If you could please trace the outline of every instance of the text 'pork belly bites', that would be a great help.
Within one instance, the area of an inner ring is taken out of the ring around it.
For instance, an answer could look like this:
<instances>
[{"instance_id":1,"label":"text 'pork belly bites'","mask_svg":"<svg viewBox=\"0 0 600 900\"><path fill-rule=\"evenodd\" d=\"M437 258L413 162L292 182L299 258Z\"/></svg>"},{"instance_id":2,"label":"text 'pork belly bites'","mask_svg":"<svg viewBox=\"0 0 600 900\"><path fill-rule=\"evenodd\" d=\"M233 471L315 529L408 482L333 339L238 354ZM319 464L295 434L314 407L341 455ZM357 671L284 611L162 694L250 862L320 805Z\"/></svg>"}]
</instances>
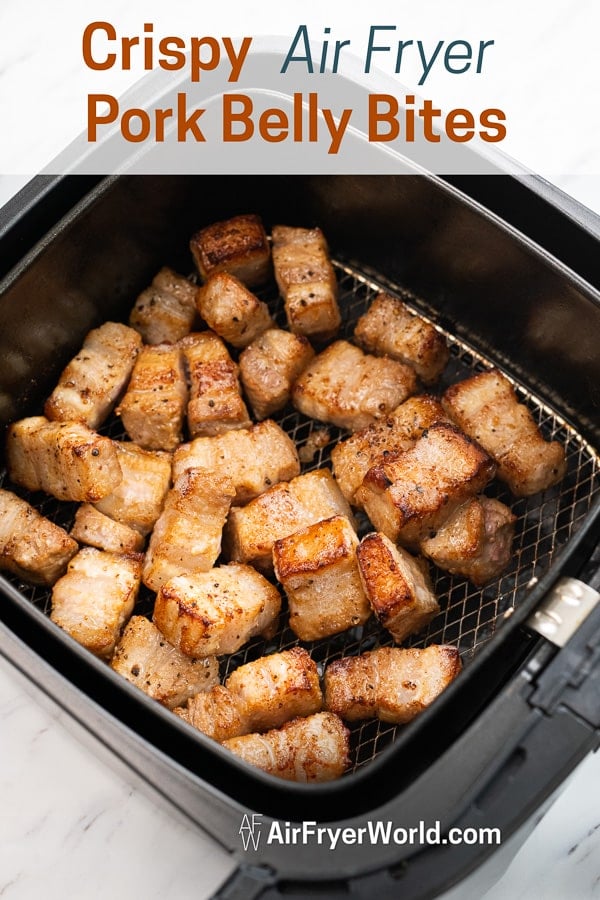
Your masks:
<instances>
[{"instance_id":1,"label":"text 'pork belly bites'","mask_svg":"<svg viewBox=\"0 0 600 900\"><path fill-rule=\"evenodd\" d=\"M247 289L243 283L232 275L225 272L220 272L210 276L203 287L199 288L196 299L198 311L208 326L226 342L237 348L246 347L257 337L273 325L268 306Z\"/></svg>"},{"instance_id":2,"label":"text 'pork belly bites'","mask_svg":"<svg viewBox=\"0 0 600 900\"><path fill-rule=\"evenodd\" d=\"M191 237L190 248L201 277L205 280L214 273L225 272L232 274L249 287L258 286L266 281L270 273L270 249L261 219L256 214L244 214L211 224L201 229Z\"/></svg>"},{"instance_id":3,"label":"text 'pork belly bites'","mask_svg":"<svg viewBox=\"0 0 600 900\"><path fill-rule=\"evenodd\" d=\"M98 510L93 504L85 503L78 508L70 534L79 543L116 553L140 552L144 545L144 538L138 531L123 523L116 521Z\"/></svg>"},{"instance_id":4,"label":"text 'pork belly bites'","mask_svg":"<svg viewBox=\"0 0 600 900\"><path fill-rule=\"evenodd\" d=\"M259 419L263 419L284 408L290 400L292 387L295 381L314 355L314 351L306 337L272 327L254 340L240 355L239 364L241 381L255 416Z\"/></svg>"},{"instance_id":5,"label":"text 'pork belly bites'","mask_svg":"<svg viewBox=\"0 0 600 900\"><path fill-rule=\"evenodd\" d=\"M144 290L137 299L130 315L129 324L142 336L144 343L152 345L166 343L174 343L189 333L196 317L195 298L197 287L185 278L165 266L155 276L150 287Z\"/></svg>"}]
</instances>

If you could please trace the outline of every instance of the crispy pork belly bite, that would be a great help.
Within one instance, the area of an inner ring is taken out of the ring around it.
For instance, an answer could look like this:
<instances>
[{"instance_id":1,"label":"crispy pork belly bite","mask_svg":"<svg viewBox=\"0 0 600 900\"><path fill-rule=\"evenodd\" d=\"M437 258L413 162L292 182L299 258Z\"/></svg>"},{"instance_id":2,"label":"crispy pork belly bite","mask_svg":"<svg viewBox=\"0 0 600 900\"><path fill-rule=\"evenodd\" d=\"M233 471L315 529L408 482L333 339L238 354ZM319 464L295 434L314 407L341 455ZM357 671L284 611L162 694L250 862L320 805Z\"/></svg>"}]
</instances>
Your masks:
<instances>
[{"instance_id":1,"label":"crispy pork belly bite","mask_svg":"<svg viewBox=\"0 0 600 900\"><path fill-rule=\"evenodd\" d=\"M465 432L479 442L498 464L498 477L507 483L514 496L530 496L555 484L565 475L566 461L564 447L557 442L545 441L526 406L519 403L511 383L496 369L476 375L450 387L444 394L443 403L449 414Z\"/></svg>"},{"instance_id":2,"label":"crispy pork belly bite","mask_svg":"<svg viewBox=\"0 0 600 900\"><path fill-rule=\"evenodd\" d=\"M155 276L150 287L144 290L137 299L130 315L129 323L142 337L145 344L175 343L191 331L196 315L195 297L197 286L169 268L164 267Z\"/></svg>"},{"instance_id":3,"label":"crispy pork belly bite","mask_svg":"<svg viewBox=\"0 0 600 900\"><path fill-rule=\"evenodd\" d=\"M498 577L510 562L516 517L509 508L496 499L482 496L469 500L448 519L433 536L422 539L421 551L441 568L451 573L464 576L477 586L481 586Z\"/></svg>"},{"instance_id":4,"label":"crispy pork belly bite","mask_svg":"<svg viewBox=\"0 0 600 900\"><path fill-rule=\"evenodd\" d=\"M33 491L42 490L61 500L96 502L109 494L122 482L122 471L114 444L109 438L101 436L79 423L50 422L42 416L34 416L13 423L8 429L7 452L7 467L9 476L14 483Z\"/></svg>"},{"instance_id":5,"label":"crispy pork belly bite","mask_svg":"<svg viewBox=\"0 0 600 900\"><path fill-rule=\"evenodd\" d=\"M299 638L306 641L317 640L365 623L372 612L361 584L356 553L359 541L352 526L345 516L335 516L309 526L275 542L273 549L273 562L276 576L285 589L289 604L289 626Z\"/></svg>"},{"instance_id":6,"label":"crispy pork belly bite","mask_svg":"<svg viewBox=\"0 0 600 900\"><path fill-rule=\"evenodd\" d=\"M123 626L132 613L140 584L142 554L115 554L88 547L80 550L69 563L66 574L56 582L53 589L51 619L77 641L97 656L110 657L117 643Z\"/></svg>"},{"instance_id":7,"label":"crispy pork belly bite","mask_svg":"<svg viewBox=\"0 0 600 900\"><path fill-rule=\"evenodd\" d=\"M396 643L400 643L410 635L422 631L439 612L440 608L432 588L426 563L413 557L405 550L397 547L383 534L371 533L361 541L357 551L358 565L364 591L372 609L382 626L388 630Z\"/></svg>"},{"instance_id":8,"label":"crispy pork belly bite","mask_svg":"<svg viewBox=\"0 0 600 900\"><path fill-rule=\"evenodd\" d=\"M249 287L260 285L266 281L270 273L270 249L260 216L252 214L244 214L211 224L200 230L191 237L190 248L201 277L205 280L214 273L225 272L232 274Z\"/></svg>"},{"instance_id":9,"label":"crispy pork belly bite","mask_svg":"<svg viewBox=\"0 0 600 900\"><path fill-rule=\"evenodd\" d=\"M280 610L281 598L276 588L250 566L232 563L206 571L175 576L160 587L156 599L153 618L156 625L170 642L188 656L199 657L233 653L253 637L270 630Z\"/></svg>"},{"instance_id":10,"label":"crispy pork belly bite","mask_svg":"<svg viewBox=\"0 0 600 900\"><path fill-rule=\"evenodd\" d=\"M484 450L453 426L446 423L434 423L409 450L386 458L368 470L357 495L373 525L393 541L417 548L420 539L439 528L465 500L482 490L494 475L495 466Z\"/></svg>"},{"instance_id":11,"label":"crispy pork belly bite","mask_svg":"<svg viewBox=\"0 0 600 900\"><path fill-rule=\"evenodd\" d=\"M224 741L222 745L247 762L280 779L301 782L326 782L340 777L350 765L349 750L349 732L338 717L328 712L322 712L306 717L296 718L281 727L262 734L251 734Z\"/></svg>"},{"instance_id":12,"label":"crispy pork belly bite","mask_svg":"<svg viewBox=\"0 0 600 900\"><path fill-rule=\"evenodd\" d=\"M125 628L111 660L111 667L117 672L152 698L171 709L184 703L187 699L204 691L208 691L219 682L218 662L215 656L195 659L186 656L170 644L156 626L143 616L132 616Z\"/></svg>"},{"instance_id":13,"label":"crispy pork belly bite","mask_svg":"<svg viewBox=\"0 0 600 900\"><path fill-rule=\"evenodd\" d=\"M237 348L246 347L257 337L273 325L268 306L257 298L238 278L226 272L219 272L210 276L204 285L198 291L196 299L197 309L204 320L213 331L228 343Z\"/></svg>"},{"instance_id":14,"label":"crispy pork belly bite","mask_svg":"<svg viewBox=\"0 0 600 900\"><path fill-rule=\"evenodd\" d=\"M95 504L98 510L111 518L136 530L144 537L152 530L161 511L171 481L171 455L163 452L146 451L132 443L114 441L113 444L122 473L122 479L113 491Z\"/></svg>"},{"instance_id":15,"label":"crispy pork belly bite","mask_svg":"<svg viewBox=\"0 0 600 900\"><path fill-rule=\"evenodd\" d=\"M137 359L126 393L116 410L130 439L145 449L171 451L175 449L182 440L182 430L188 402L188 393L181 347L167 344L143 347Z\"/></svg>"},{"instance_id":16,"label":"crispy pork belly bite","mask_svg":"<svg viewBox=\"0 0 600 900\"><path fill-rule=\"evenodd\" d=\"M62 528L48 520L29 504L10 491L0 489L0 569L11 572L29 582L36 584L51 585L65 572L68 562L78 550L77 542Z\"/></svg>"},{"instance_id":17,"label":"crispy pork belly bite","mask_svg":"<svg viewBox=\"0 0 600 900\"><path fill-rule=\"evenodd\" d=\"M293 404L305 415L355 431L384 418L416 390L416 377L413 369L397 361L365 354L360 349L345 341L337 341L329 346L309 363L295 383L292 392Z\"/></svg>"},{"instance_id":18,"label":"crispy pork belly bite","mask_svg":"<svg viewBox=\"0 0 600 900\"><path fill-rule=\"evenodd\" d=\"M212 330L189 335L180 342L188 369L190 385L190 398L187 411L188 427L192 436L209 436L219 434L232 429L245 428L251 424L246 407L241 397L238 375L238 367L231 358L222 340Z\"/></svg>"},{"instance_id":19,"label":"crispy pork belly bite","mask_svg":"<svg viewBox=\"0 0 600 900\"><path fill-rule=\"evenodd\" d=\"M226 475L218 475L206 469L188 468L176 480L165 501L164 508L157 521L151 536L143 567L143 583L155 591L173 576L184 573L210 570L220 553L222 531L235 490L231 479Z\"/></svg>"},{"instance_id":20,"label":"crispy pork belly bite","mask_svg":"<svg viewBox=\"0 0 600 900\"><path fill-rule=\"evenodd\" d=\"M102 513L91 504L85 503L78 508L70 534L79 543L110 552L119 553L139 552L144 548L144 538L139 532L127 525L119 522Z\"/></svg>"},{"instance_id":21,"label":"crispy pork belly bite","mask_svg":"<svg viewBox=\"0 0 600 900\"><path fill-rule=\"evenodd\" d=\"M233 505L243 505L277 483L289 480L300 473L300 465L295 444L273 420L266 420L247 429L231 431L212 437L200 437L182 446L175 452L173 460L173 477L177 478L187 467L198 467L208 469L216 474L230 476L235 486Z\"/></svg>"},{"instance_id":22,"label":"crispy pork belly bite","mask_svg":"<svg viewBox=\"0 0 600 900\"><path fill-rule=\"evenodd\" d=\"M337 300L338 291L335 273L330 261L326 240L319 228L308 229L278 225L272 229L272 252L274 272L279 290L284 299L287 318L291 331L320 340L327 340L336 335L341 323L341 317Z\"/></svg>"},{"instance_id":23,"label":"crispy pork belly bite","mask_svg":"<svg viewBox=\"0 0 600 900\"><path fill-rule=\"evenodd\" d=\"M325 707L347 721L354 721L375 717L383 721L398 724L409 722L433 702L436 698L458 675L462 667L458 649L448 645L432 645L424 649L410 649L383 647L355 657L346 657L331 663L325 671Z\"/></svg>"},{"instance_id":24,"label":"crispy pork belly bite","mask_svg":"<svg viewBox=\"0 0 600 900\"><path fill-rule=\"evenodd\" d=\"M107 418L126 386L141 346L141 338L135 330L119 323L108 322L89 332L84 341L82 348L62 372L58 384L44 405L44 412L49 421L78 422L96 430Z\"/></svg>"},{"instance_id":25,"label":"crispy pork belly bite","mask_svg":"<svg viewBox=\"0 0 600 900\"><path fill-rule=\"evenodd\" d=\"M270 328L253 341L240 355L239 363L241 380L246 394L255 415L258 419L263 419L284 408L290 400L292 385L315 354L307 338L278 328Z\"/></svg>"},{"instance_id":26,"label":"crispy pork belly bite","mask_svg":"<svg viewBox=\"0 0 600 900\"><path fill-rule=\"evenodd\" d=\"M383 292L376 296L366 313L359 319L354 332L355 340L368 352L398 360L413 367L421 380L426 384L432 384L438 379L447 364L449 353L445 338L429 323L411 312L401 300Z\"/></svg>"},{"instance_id":27,"label":"crispy pork belly bite","mask_svg":"<svg viewBox=\"0 0 600 900\"><path fill-rule=\"evenodd\" d=\"M352 521L350 508L328 470L320 469L296 477L288 483L281 483L272 487L243 507L232 507L224 531L224 547L230 558L238 562L251 563L263 571L272 572L272 552L275 541L316 522L338 515L346 516Z\"/></svg>"}]
</instances>

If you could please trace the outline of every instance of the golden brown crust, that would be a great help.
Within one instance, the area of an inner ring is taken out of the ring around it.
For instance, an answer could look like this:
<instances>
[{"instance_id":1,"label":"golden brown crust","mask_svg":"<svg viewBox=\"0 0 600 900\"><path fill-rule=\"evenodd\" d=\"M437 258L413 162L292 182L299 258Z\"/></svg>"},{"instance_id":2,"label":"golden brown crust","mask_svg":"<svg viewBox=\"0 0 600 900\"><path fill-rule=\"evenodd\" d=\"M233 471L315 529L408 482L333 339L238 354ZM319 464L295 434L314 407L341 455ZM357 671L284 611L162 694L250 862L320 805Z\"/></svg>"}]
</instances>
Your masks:
<instances>
[{"instance_id":1,"label":"golden brown crust","mask_svg":"<svg viewBox=\"0 0 600 900\"><path fill-rule=\"evenodd\" d=\"M218 272L209 276L203 287L199 289L196 298L196 304L200 314L209 327L224 340L236 348L245 348L256 338L273 325L267 305L261 301L236 277L226 272Z\"/></svg>"},{"instance_id":2,"label":"golden brown crust","mask_svg":"<svg viewBox=\"0 0 600 900\"><path fill-rule=\"evenodd\" d=\"M200 274L204 280L215 272L229 272L250 287L264 283L270 272L270 250L262 222L259 216L252 214L244 214L211 224L200 230L193 235L190 242L190 248Z\"/></svg>"},{"instance_id":3,"label":"golden brown crust","mask_svg":"<svg viewBox=\"0 0 600 900\"><path fill-rule=\"evenodd\" d=\"M252 342L242 353L239 360L240 375L244 389L254 413L258 419L264 419L282 408L290 401L292 386L305 367L314 356L314 351L306 337L275 328L270 328Z\"/></svg>"},{"instance_id":4,"label":"golden brown crust","mask_svg":"<svg viewBox=\"0 0 600 900\"><path fill-rule=\"evenodd\" d=\"M130 314L129 323L142 337L145 344L154 345L164 343L174 343L190 332L196 317L195 297L196 286L168 267L164 267L155 276L150 287L146 288L138 297Z\"/></svg>"}]
</instances>

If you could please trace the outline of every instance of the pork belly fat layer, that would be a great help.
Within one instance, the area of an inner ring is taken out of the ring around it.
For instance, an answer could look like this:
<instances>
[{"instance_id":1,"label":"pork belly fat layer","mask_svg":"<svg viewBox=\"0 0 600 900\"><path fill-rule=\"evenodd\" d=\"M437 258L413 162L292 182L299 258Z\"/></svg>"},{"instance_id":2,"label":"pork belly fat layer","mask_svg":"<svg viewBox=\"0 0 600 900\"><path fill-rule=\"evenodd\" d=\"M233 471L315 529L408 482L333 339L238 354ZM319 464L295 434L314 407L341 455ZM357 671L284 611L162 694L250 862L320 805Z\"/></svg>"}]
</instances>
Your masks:
<instances>
[{"instance_id":1,"label":"pork belly fat layer","mask_svg":"<svg viewBox=\"0 0 600 900\"><path fill-rule=\"evenodd\" d=\"M198 290L196 302L199 313L212 330L228 343L237 348L244 348L257 337L273 325L268 306L257 298L237 277L225 272L219 272L210 276L203 287Z\"/></svg>"},{"instance_id":2,"label":"pork belly fat layer","mask_svg":"<svg viewBox=\"0 0 600 900\"><path fill-rule=\"evenodd\" d=\"M270 249L261 219L255 214L245 214L211 224L200 230L193 235L190 242L190 248L200 275L204 279L217 272L226 272L236 277L248 287L256 286L264 283L270 275Z\"/></svg>"},{"instance_id":3,"label":"pork belly fat layer","mask_svg":"<svg viewBox=\"0 0 600 900\"><path fill-rule=\"evenodd\" d=\"M99 511L145 536L152 530L161 511L171 481L171 456L167 453L143 450L135 444L126 442L112 442L122 474L120 482L114 490L95 504Z\"/></svg>"},{"instance_id":4,"label":"pork belly fat layer","mask_svg":"<svg viewBox=\"0 0 600 900\"><path fill-rule=\"evenodd\" d=\"M71 537L80 543L110 552L119 553L139 552L143 549L144 538L138 531L103 514L91 504L82 504L77 510L72 528L70 533Z\"/></svg>"},{"instance_id":5,"label":"pork belly fat layer","mask_svg":"<svg viewBox=\"0 0 600 900\"><path fill-rule=\"evenodd\" d=\"M290 399L293 384L306 366L314 356L314 352L308 340L302 335L297 335L281 329L270 328L252 342L242 353L239 360L240 375L244 390L257 419L264 419L286 406Z\"/></svg>"},{"instance_id":6,"label":"pork belly fat layer","mask_svg":"<svg viewBox=\"0 0 600 900\"><path fill-rule=\"evenodd\" d=\"M166 266L160 270L154 278L150 287L144 290L137 299L130 315L129 323L142 337L145 344L155 345L165 343L174 343L189 333L196 317L195 295L197 289L195 285Z\"/></svg>"}]
</instances>

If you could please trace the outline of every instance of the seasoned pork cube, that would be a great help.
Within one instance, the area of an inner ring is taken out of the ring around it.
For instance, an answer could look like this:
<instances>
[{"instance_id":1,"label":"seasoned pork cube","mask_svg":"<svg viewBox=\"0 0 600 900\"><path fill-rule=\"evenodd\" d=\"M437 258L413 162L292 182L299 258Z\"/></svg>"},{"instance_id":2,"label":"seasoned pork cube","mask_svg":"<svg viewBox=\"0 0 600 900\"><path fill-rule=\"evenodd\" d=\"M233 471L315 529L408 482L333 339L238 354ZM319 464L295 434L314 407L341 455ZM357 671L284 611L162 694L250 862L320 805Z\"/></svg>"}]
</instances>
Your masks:
<instances>
[{"instance_id":1,"label":"seasoned pork cube","mask_svg":"<svg viewBox=\"0 0 600 900\"><path fill-rule=\"evenodd\" d=\"M9 476L14 483L33 491L42 490L61 500L80 501L96 501L110 494L122 481L122 471L114 444L109 438L101 436L79 423L50 422L40 415L14 422L8 429L7 454L7 467Z\"/></svg>"},{"instance_id":2,"label":"seasoned pork cube","mask_svg":"<svg viewBox=\"0 0 600 900\"><path fill-rule=\"evenodd\" d=\"M270 273L270 253L268 241L260 218L253 214L243 214L212 224L195 233L190 242L190 248L200 274L204 280L216 272L229 272L249 287L260 285L266 281Z\"/></svg>"},{"instance_id":3,"label":"seasoned pork cube","mask_svg":"<svg viewBox=\"0 0 600 900\"><path fill-rule=\"evenodd\" d=\"M529 496L545 489L556 483L564 476L566 469L565 449L560 443L545 441L526 406L519 403L510 382L497 370L491 370L474 376L450 387L443 396L443 403L449 414L465 432L479 442L498 464L498 477L506 482L515 496Z\"/></svg>"},{"instance_id":4,"label":"seasoned pork cube","mask_svg":"<svg viewBox=\"0 0 600 900\"><path fill-rule=\"evenodd\" d=\"M186 336L181 343L188 370L190 383L190 398L187 412L188 426L192 436L208 436L222 433L231 429L246 428L251 424L246 407L241 397L237 366L231 358L222 340L210 330Z\"/></svg>"},{"instance_id":5,"label":"seasoned pork cube","mask_svg":"<svg viewBox=\"0 0 600 900\"><path fill-rule=\"evenodd\" d=\"M445 339L432 325L410 311L402 301L386 293L380 293L376 297L365 314L359 319L354 332L355 339L365 350L380 356L387 356L412 366L424 384L431 384L437 380L444 369L449 358L449 351Z\"/></svg>"},{"instance_id":6,"label":"seasoned pork cube","mask_svg":"<svg viewBox=\"0 0 600 900\"><path fill-rule=\"evenodd\" d=\"M141 346L141 338L135 330L119 323L108 322L89 332L79 353L74 357L61 374L58 384L44 405L44 412L49 421L78 422L96 430L107 418L126 386Z\"/></svg>"},{"instance_id":7,"label":"seasoned pork cube","mask_svg":"<svg viewBox=\"0 0 600 900\"><path fill-rule=\"evenodd\" d=\"M274 272L279 290L285 302L285 308L289 327L293 332L320 340L330 340L337 332L342 322L337 300L338 291L334 269L330 261L326 240L319 228L309 229L277 225L272 230L272 252Z\"/></svg>"},{"instance_id":8,"label":"seasoned pork cube","mask_svg":"<svg viewBox=\"0 0 600 900\"><path fill-rule=\"evenodd\" d=\"M345 516L336 516L311 525L275 542L273 549L274 570L288 597L290 614L289 626L302 641L317 640L365 623L372 612L361 584L356 553L359 542L352 525Z\"/></svg>"},{"instance_id":9,"label":"seasoned pork cube","mask_svg":"<svg viewBox=\"0 0 600 900\"><path fill-rule=\"evenodd\" d=\"M136 530L144 537L152 530L161 511L171 481L171 457L169 453L146 451L132 443L114 441L113 445L122 471L122 479L117 487L95 505L98 510L111 518Z\"/></svg>"},{"instance_id":10,"label":"seasoned pork cube","mask_svg":"<svg viewBox=\"0 0 600 900\"><path fill-rule=\"evenodd\" d=\"M114 553L140 552L144 545L144 538L139 532L127 525L119 522L102 513L91 504L81 504L76 513L74 523L70 533L72 538L83 544Z\"/></svg>"},{"instance_id":11,"label":"seasoned pork cube","mask_svg":"<svg viewBox=\"0 0 600 900\"><path fill-rule=\"evenodd\" d=\"M410 635L422 631L439 612L440 608L432 588L426 564L412 556L402 548L398 548L383 534L371 533L362 540L357 551L358 564L363 588L373 611L382 626L388 630L396 643L400 643Z\"/></svg>"},{"instance_id":12,"label":"seasoned pork cube","mask_svg":"<svg viewBox=\"0 0 600 900\"><path fill-rule=\"evenodd\" d=\"M188 393L181 348L167 343L154 346L145 346L138 357L125 395L116 410L130 439L145 449L171 451L181 443L183 424L187 409Z\"/></svg>"},{"instance_id":13,"label":"seasoned pork cube","mask_svg":"<svg viewBox=\"0 0 600 900\"><path fill-rule=\"evenodd\" d=\"M203 287L198 290L196 301L198 311L209 327L226 342L237 348L246 347L257 337L273 325L268 306L262 302L236 277L226 272L219 272L210 276Z\"/></svg>"},{"instance_id":14,"label":"seasoned pork cube","mask_svg":"<svg viewBox=\"0 0 600 900\"><path fill-rule=\"evenodd\" d=\"M274 486L243 507L232 507L224 532L225 549L231 559L240 562L251 563L263 571L270 572L272 568L272 552L275 541L314 523L338 514L352 519L350 508L328 470L321 469L298 476L288 483L281 483Z\"/></svg>"},{"instance_id":15,"label":"seasoned pork cube","mask_svg":"<svg viewBox=\"0 0 600 900\"><path fill-rule=\"evenodd\" d=\"M168 640L188 656L198 657L233 653L253 637L271 630L273 624L280 611L281 599L278 590L253 568L249 566L231 563L207 571L175 576L159 588L154 609L154 622Z\"/></svg>"},{"instance_id":16,"label":"seasoned pork cube","mask_svg":"<svg viewBox=\"0 0 600 900\"><path fill-rule=\"evenodd\" d=\"M166 498L163 510L152 532L143 568L143 583L154 591L175 575L190 572L205 572L211 569L220 553L222 531L235 490L231 479L226 475L219 475L205 469L188 468L178 477Z\"/></svg>"},{"instance_id":17,"label":"seasoned pork cube","mask_svg":"<svg viewBox=\"0 0 600 900\"><path fill-rule=\"evenodd\" d=\"M9 491L0 489L0 568L13 573L27 581L36 584L51 585L65 572L68 562L78 550L78 545L64 530L44 517L28 503Z\"/></svg>"},{"instance_id":18,"label":"seasoned pork cube","mask_svg":"<svg viewBox=\"0 0 600 900\"><path fill-rule=\"evenodd\" d=\"M78 552L69 563L66 574L56 582L53 589L51 619L81 644L97 656L110 657L120 636L121 629L132 613L140 584L142 554L117 554L105 552L94 548L86 547Z\"/></svg>"},{"instance_id":19,"label":"seasoned pork cube","mask_svg":"<svg viewBox=\"0 0 600 900\"><path fill-rule=\"evenodd\" d=\"M466 577L476 585L481 586L498 577L510 561L516 518L509 508L496 499L481 496L472 499L458 509L451 518L447 520L435 534L422 540L421 551L443 570Z\"/></svg>"},{"instance_id":20,"label":"seasoned pork cube","mask_svg":"<svg viewBox=\"0 0 600 900\"><path fill-rule=\"evenodd\" d=\"M212 437L200 437L182 446L175 452L173 462L174 479L188 467L198 467L208 469L217 474L227 475L232 479L236 492L232 505L243 505L277 483L289 480L300 473L298 454L294 443L276 423L270 420L266 420L249 428L231 431Z\"/></svg>"},{"instance_id":21,"label":"seasoned pork cube","mask_svg":"<svg viewBox=\"0 0 600 900\"><path fill-rule=\"evenodd\" d=\"M285 407L290 400L293 383L314 356L314 352L307 338L281 329L271 328L254 340L240 355L239 363L241 380L252 409L258 419L263 419Z\"/></svg>"},{"instance_id":22,"label":"seasoned pork cube","mask_svg":"<svg viewBox=\"0 0 600 900\"><path fill-rule=\"evenodd\" d=\"M292 398L294 405L305 415L355 431L365 427L386 416L416 390L416 379L414 370L397 361L364 354L360 349L345 341L337 341L320 353L304 370L293 387Z\"/></svg>"},{"instance_id":23,"label":"seasoned pork cube","mask_svg":"<svg viewBox=\"0 0 600 900\"><path fill-rule=\"evenodd\" d=\"M223 745L246 762L284 780L303 782L326 782L340 777L349 767L349 733L339 718L331 713L321 712L305 718L301 717L292 720L281 727L262 734L251 734L224 741Z\"/></svg>"},{"instance_id":24,"label":"seasoned pork cube","mask_svg":"<svg viewBox=\"0 0 600 900\"><path fill-rule=\"evenodd\" d=\"M195 298L197 287L185 278L166 266L160 270L154 278L151 285L138 296L128 322L142 337L145 344L175 343L190 332L196 317Z\"/></svg>"},{"instance_id":25,"label":"seasoned pork cube","mask_svg":"<svg viewBox=\"0 0 600 900\"><path fill-rule=\"evenodd\" d=\"M408 649L383 647L356 657L346 657L331 663L325 671L325 707L349 722L374 717L395 724L402 724L411 720L431 704L439 695L458 675L462 667L458 649L448 645L432 645L424 649Z\"/></svg>"},{"instance_id":26,"label":"seasoned pork cube","mask_svg":"<svg viewBox=\"0 0 600 900\"><path fill-rule=\"evenodd\" d=\"M495 465L482 448L467 437L455 427L446 423L434 423L410 449L397 455L391 455L369 470L357 492L357 496L374 526L393 541L416 547L419 540L440 527L465 500L482 490L495 474Z\"/></svg>"},{"instance_id":27,"label":"seasoned pork cube","mask_svg":"<svg viewBox=\"0 0 600 900\"><path fill-rule=\"evenodd\" d=\"M171 709L184 703L188 698L209 690L219 682L219 669L216 657L190 658L171 645L155 625L143 616L132 616L125 628L111 661L111 667L117 672L152 698Z\"/></svg>"}]
</instances>

